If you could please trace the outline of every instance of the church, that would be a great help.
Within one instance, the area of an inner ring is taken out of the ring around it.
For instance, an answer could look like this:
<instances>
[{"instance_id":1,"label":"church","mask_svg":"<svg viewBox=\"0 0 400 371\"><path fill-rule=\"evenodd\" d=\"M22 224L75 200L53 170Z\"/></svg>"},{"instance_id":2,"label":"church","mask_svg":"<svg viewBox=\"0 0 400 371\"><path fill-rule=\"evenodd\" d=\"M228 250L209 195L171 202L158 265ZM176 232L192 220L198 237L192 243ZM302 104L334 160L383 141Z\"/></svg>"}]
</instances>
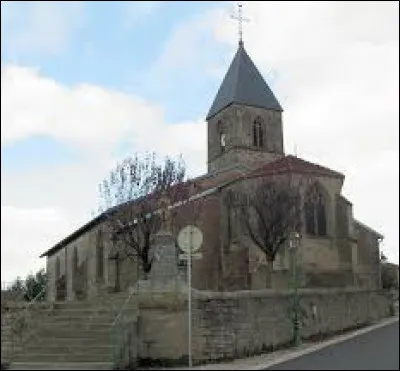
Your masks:
<instances>
[{"instance_id":1,"label":"church","mask_svg":"<svg viewBox=\"0 0 400 371\"><path fill-rule=\"evenodd\" d=\"M190 220L183 209L175 208L170 215L170 232L176 237L180 229L188 224L195 224L203 233L203 242L200 250L202 257L192 263L192 286L198 290L217 291L254 290L266 288L267 263L263 253L250 241L242 237L235 213L225 201L230 190L241 189L251 193L257 183L279 177L293 177L307 180L301 190L302 201L312 205L311 215L300 231L301 239L298 249L298 262L301 274L300 285L306 288L341 287L380 288L379 244L383 236L353 217L353 204L341 194L345 178L344 174L295 156L285 154L282 122L283 110L279 102L248 54L241 39L236 53L206 116L208 135L208 173L191 180L192 192L201 204L201 212L196 220ZM120 261L112 257L112 245L104 230L105 216L101 214L42 254L47 260L48 300L75 300L94 297L100 294L126 290L138 280L140 272L134 261L127 259ZM280 248L272 267L271 289L285 289L289 286L290 272L288 245ZM185 280L185 262L179 262L179 272Z\"/></svg>"}]
</instances>

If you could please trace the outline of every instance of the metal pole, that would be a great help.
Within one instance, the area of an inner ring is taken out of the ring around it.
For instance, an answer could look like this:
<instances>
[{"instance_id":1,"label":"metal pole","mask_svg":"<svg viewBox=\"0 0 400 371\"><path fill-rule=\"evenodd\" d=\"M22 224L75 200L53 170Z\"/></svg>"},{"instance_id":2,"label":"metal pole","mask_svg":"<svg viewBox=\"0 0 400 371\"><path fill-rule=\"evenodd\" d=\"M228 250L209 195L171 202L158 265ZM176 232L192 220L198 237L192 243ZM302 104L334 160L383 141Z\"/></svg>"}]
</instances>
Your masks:
<instances>
[{"instance_id":1,"label":"metal pole","mask_svg":"<svg viewBox=\"0 0 400 371\"><path fill-rule=\"evenodd\" d=\"M294 284L295 304L295 344L297 347L300 343L300 319L298 293L298 283L297 278L298 280L297 273L297 247L296 245L294 252Z\"/></svg>"},{"instance_id":2,"label":"metal pole","mask_svg":"<svg viewBox=\"0 0 400 371\"><path fill-rule=\"evenodd\" d=\"M292 247L293 252L293 268L294 302L294 324L293 322L294 328L294 342L295 346L299 346L301 342L300 333L300 319L299 306L298 287L297 264L297 256L298 242L299 242L297 234L294 239Z\"/></svg>"},{"instance_id":3,"label":"metal pole","mask_svg":"<svg viewBox=\"0 0 400 371\"><path fill-rule=\"evenodd\" d=\"M192 323L191 319L192 315L191 310L192 309L191 302L192 301L191 294L191 272L192 250L192 240L193 230L191 227L190 232L190 244L188 260L187 275L188 273L188 357L189 369L193 368L192 367L192 344L191 340L192 334Z\"/></svg>"}]
</instances>

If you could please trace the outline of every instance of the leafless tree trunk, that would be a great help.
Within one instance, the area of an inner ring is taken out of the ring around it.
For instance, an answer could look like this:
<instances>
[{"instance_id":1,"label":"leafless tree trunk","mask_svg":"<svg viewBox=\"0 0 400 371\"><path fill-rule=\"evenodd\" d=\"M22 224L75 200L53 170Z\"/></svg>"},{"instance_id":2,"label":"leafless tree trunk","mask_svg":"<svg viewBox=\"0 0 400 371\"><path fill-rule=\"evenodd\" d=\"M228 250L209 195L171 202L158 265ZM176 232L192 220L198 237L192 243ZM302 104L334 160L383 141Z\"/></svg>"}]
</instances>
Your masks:
<instances>
[{"instance_id":1,"label":"leafless tree trunk","mask_svg":"<svg viewBox=\"0 0 400 371\"><path fill-rule=\"evenodd\" d=\"M295 231L301 231L301 202L299 190L299 186L295 186L290 177L289 179L276 181L268 181L259 186L255 192L251 194L240 194L235 197L237 205L240 209L241 223L244 227L244 234L248 236L253 243L264 252L267 261L266 274L267 287L271 287L272 283L273 267L273 263L279 250L289 238L291 233Z\"/></svg>"}]
</instances>

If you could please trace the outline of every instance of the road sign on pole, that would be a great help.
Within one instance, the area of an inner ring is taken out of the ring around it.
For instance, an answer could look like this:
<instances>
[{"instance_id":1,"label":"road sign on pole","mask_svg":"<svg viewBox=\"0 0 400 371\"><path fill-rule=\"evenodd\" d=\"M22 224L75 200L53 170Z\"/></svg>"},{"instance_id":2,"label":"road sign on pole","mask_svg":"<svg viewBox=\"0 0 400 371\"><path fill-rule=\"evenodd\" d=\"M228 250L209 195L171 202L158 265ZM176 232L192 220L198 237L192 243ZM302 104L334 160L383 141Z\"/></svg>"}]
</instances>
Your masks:
<instances>
[{"instance_id":1,"label":"road sign on pole","mask_svg":"<svg viewBox=\"0 0 400 371\"><path fill-rule=\"evenodd\" d=\"M188 225L180 230L177 238L179 247L183 252L188 253L190 250L192 253L197 251L201 246L203 241L203 237L202 233L198 227L192 225Z\"/></svg>"},{"instance_id":2,"label":"road sign on pole","mask_svg":"<svg viewBox=\"0 0 400 371\"><path fill-rule=\"evenodd\" d=\"M177 239L177 241L180 248L185 254L180 254L186 257L187 255L187 260L188 294L188 357L189 369L193 368L192 367L192 345L191 341L192 333L191 295L191 266L193 254L195 252L201 247L203 241L203 237L202 233L198 227L191 225L189 225L180 230ZM198 253L194 255L199 256Z\"/></svg>"}]
</instances>

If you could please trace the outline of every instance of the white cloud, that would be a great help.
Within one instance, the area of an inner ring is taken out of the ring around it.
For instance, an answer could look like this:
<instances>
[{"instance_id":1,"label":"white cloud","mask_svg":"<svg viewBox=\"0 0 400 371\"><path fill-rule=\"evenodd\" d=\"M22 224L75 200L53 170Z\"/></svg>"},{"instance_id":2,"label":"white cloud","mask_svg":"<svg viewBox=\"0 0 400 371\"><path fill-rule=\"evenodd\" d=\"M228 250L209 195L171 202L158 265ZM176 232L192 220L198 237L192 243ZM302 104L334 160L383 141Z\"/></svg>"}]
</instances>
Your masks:
<instances>
[{"instance_id":1,"label":"white cloud","mask_svg":"<svg viewBox=\"0 0 400 371\"><path fill-rule=\"evenodd\" d=\"M139 98L128 96L115 91L107 90L97 86L83 84L70 88L59 84L54 80L41 76L37 70L15 66L7 66L2 69L1 84L2 93L1 110L1 119L5 124L2 131L2 145L10 143L22 138L38 134L46 134L58 139L85 147L90 150L104 148L111 149L122 135L135 134L135 139L140 140L142 136L162 120L162 114L160 110ZM36 95L36 99L31 98Z\"/></svg>"},{"instance_id":2,"label":"white cloud","mask_svg":"<svg viewBox=\"0 0 400 371\"><path fill-rule=\"evenodd\" d=\"M8 57L18 58L21 54L34 53L53 55L60 53L68 46L71 38L79 29L82 26L84 2L80 1L69 2L51 1L34 1L30 2L6 1L1 1L2 45Z\"/></svg>"},{"instance_id":3,"label":"white cloud","mask_svg":"<svg viewBox=\"0 0 400 371\"><path fill-rule=\"evenodd\" d=\"M7 66L2 68L1 83L1 115L2 127L1 140L2 146L11 144L29 136L45 135L78 147L95 157L109 157L115 146L123 140L131 146L131 150L142 151L158 148L161 154L184 151L186 156L194 168L198 169L203 167L197 159L200 150L204 150L205 134L206 128L204 122L181 123L166 126L161 108L138 97L92 85L83 84L72 87L67 87L39 74L38 70L17 66Z\"/></svg>"},{"instance_id":4,"label":"white cloud","mask_svg":"<svg viewBox=\"0 0 400 371\"><path fill-rule=\"evenodd\" d=\"M23 279L30 272L34 273L39 269L45 266L45 259L39 259L39 255L51 244L58 242L63 237L63 233L70 228L67 218L62 212L50 208L42 209L38 209L16 208L12 206L5 206L1 205L1 243L2 247L1 252L1 272L2 281L10 282L14 280L19 273Z\"/></svg>"}]
</instances>

